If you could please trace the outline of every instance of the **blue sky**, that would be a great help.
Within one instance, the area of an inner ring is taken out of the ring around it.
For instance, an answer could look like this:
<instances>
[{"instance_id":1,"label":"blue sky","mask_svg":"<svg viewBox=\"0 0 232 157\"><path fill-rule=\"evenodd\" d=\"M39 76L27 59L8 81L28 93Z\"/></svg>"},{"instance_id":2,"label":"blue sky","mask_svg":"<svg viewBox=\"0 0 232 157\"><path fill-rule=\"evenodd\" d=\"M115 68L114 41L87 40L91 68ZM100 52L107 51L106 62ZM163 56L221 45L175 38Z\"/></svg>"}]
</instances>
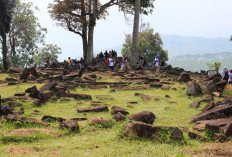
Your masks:
<instances>
[{"instance_id":1,"label":"blue sky","mask_svg":"<svg viewBox=\"0 0 232 157\"><path fill-rule=\"evenodd\" d=\"M161 34L170 35L191 36L215 38L220 37L224 37L229 39L229 36L232 35L232 0L156 0L153 14L146 16L142 16L142 22L150 23L153 29ZM132 33L133 23L133 17L129 15L127 20L125 20L124 14L119 12L116 6L109 9L109 15L106 20L98 21L95 31L94 44L94 50L97 51L104 50L117 47L124 42L125 34ZM82 55L82 45L81 38L77 35L70 32L60 27L56 26L56 22L51 19L47 11L47 5L54 0L25 0L26 2L31 1L39 7L40 11L36 13L40 20L41 26L48 28L47 43L57 44L58 46L62 47L63 53L59 56L59 60L63 60L70 56L73 58L80 58ZM109 0L101 0L103 3Z\"/></svg>"}]
</instances>

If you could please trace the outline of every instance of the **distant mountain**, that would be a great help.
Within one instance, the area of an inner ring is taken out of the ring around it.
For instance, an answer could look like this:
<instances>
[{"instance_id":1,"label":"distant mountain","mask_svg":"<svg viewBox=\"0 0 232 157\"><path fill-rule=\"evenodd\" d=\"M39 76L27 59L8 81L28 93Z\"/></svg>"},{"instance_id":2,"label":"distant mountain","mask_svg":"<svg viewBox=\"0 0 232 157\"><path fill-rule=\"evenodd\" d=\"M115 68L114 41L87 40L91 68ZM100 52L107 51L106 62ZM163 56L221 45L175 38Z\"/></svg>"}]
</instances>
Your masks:
<instances>
[{"instance_id":1,"label":"distant mountain","mask_svg":"<svg viewBox=\"0 0 232 157\"><path fill-rule=\"evenodd\" d=\"M229 37L227 38L212 38L192 37L188 37L173 35L163 35L161 36L164 44L164 49L168 50L170 56L184 55L187 54L198 54L196 55L203 54L211 53L226 52L232 52L232 42L229 41Z\"/></svg>"},{"instance_id":2,"label":"distant mountain","mask_svg":"<svg viewBox=\"0 0 232 157\"><path fill-rule=\"evenodd\" d=\"M219 70L222 70L222 68L227 67L228 69L232 69L232 53L226 52L223 52L219 53L215 53L199 55L193 55L189 54L185 55L177 56L170 57L168 63L175 67L180 67L185 69L186 70L192 71L209 70L209 67L205 64L208 63L221 62L221 69Z\"/></svg>"}]
</instances>

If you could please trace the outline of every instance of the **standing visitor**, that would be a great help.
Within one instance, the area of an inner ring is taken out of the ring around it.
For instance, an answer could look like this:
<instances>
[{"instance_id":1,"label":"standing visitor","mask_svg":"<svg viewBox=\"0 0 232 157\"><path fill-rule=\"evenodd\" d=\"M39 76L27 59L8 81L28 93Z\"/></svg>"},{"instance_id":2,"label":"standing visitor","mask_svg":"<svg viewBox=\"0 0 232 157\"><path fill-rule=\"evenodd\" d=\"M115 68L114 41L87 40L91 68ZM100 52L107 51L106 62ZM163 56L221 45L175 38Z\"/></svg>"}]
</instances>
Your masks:
<instances>
[{"instance_id":1,"label":"standing visitor","mask_svg":"<svg viewBox=\"0 0 232 157\"><path fill-rule=\"evenodd\" d=\"M114 61L111 56L110 56L108 60L109 62L109 66L111 70L114 70Z\"/></svg>"},{"instance_id":2,"label":"standing visitor","mask_svg":"<svg viewBox=\"0 0 232 157\"><path fill-rule=\"evenodd\" d=\"M46 60L46 66L48 67L50 64L50 60L49 56Z\"/></svg>"},{"instance_id":3,"label":"standing visitor","mask_svg":"<svg viewBox=\"0 0 232 157\"><path fill-rule=\"evenodd\" d=\"M232 70L231 68L229 75L229 84L232 84Z\"/></svg>"},{"instance_id":4,"label":"standing visitor","mask_svg":"<svg viewBox=\"0 0 232 157\"><path fill-rule=\"evenodd\" d=\"M155 67L156 71L156 73L159 73L160 69L160 56L158 55L157 54L154 60Z\"/></svg>"},{"instance_id":5,"label":"standing visitor","mask_svg":"<svg viewBox=\"0 0 232 157\"><path fill-rule=\"evenodd\" d=\"M225 67L222 72L222 79L228 81L229 77L228 71L226 67Z\"/></svg>"},{"instance_id":6,"label":"standing visitor","mask_svg":"<svg viewBox=\"0 0 232 157\"><path fill-rule=\"evenodd\" d=\"M125 57L124 56L121 62L121 70L124 70L125 66L126 68L126 63L127 61Z\"/></svg>"}]
</instances>

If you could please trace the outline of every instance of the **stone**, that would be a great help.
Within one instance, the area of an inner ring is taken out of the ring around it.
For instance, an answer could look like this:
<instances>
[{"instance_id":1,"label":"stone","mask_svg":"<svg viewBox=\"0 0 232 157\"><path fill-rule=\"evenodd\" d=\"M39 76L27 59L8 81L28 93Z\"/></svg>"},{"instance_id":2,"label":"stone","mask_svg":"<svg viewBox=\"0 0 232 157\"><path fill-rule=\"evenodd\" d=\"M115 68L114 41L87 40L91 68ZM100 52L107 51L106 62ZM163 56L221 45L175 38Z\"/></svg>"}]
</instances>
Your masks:
<instances>
[{"instance_id":1,"label":"stone","mask_svg":"<svg viewBox=\"0 0 232 157\"><path fill-rule=\"evenodd\" d=\"M99 124L110 123L110 120L106 120L101 117L100 118L96 118L92 119L90 124L92 125Z\"/></svg>"},{"instance_id":2,"label":"stone","mask_svg":"<svg viewBox=\"0 0 232 157\"><path fill-rule=\"evenodd\" d=\"M151 100L150 96L146 95L142 95L142 97L143 101L148 102L152 101Z\"/></svg>"},{"instance_id":3,"label":"stone","mask_svg":"<svg viewBox=\"0 0 232 157\"><path fill-rule=\"evenodd\" d=\"M206 122L205 129L205 130L209 130L215 133L218 133L219 131L219 125L212 124L208 123L208 125Z\"/></svg>"},{"instance_id":4,"label":"stone","mask_svg":"<svg viewBox=\"0 0 232 157\"><path fill-rule=\"evenodd\" d=\"M186 82L191 81L190 75L188 73L184 72L182 72L179 77L178 80L178 81L188 83Z\"/></svg>"},{"instance_id":5,"label":"stone","mask_svg":"<svg viewBox=\"0 0 232 157\"><path fill-rule=\"evenodd\" d=\"M152 137L153 134L159 131L160 131L160 129L156 127L155 127L152 125L140 122L137 122L134 121L130 122L124 125L122 132L125 136L134 137L145 137L149 138Z\"/></svg>"},{"instance_id":6,"label":"stone","mask_svg":"<svg viewBox=\"0 0 232 157\"><path fill-rule=\"evenodd\" d=\"M150 84L150 87L157 88L161 88L162 87L162 83L158 82L154 82Z\"/></svg>"},{"instance_id":7,"label":"stone","mask_svg":"<svg viewBox=\"0 0 232 157\"><path fill-rule=\"evenodd\" d=\"M167 94L164 96L167 98L172 98Z\"/></svg>"},{"instance_id":8,"label":"stone","mask_svg":"<svg viewBox=\"0 0 232 157\"><path fill-rule=\"evenodd\" d=\"M18 115L12 115L10 114L6 116L6 120L9 121L18 121L24 123L30 123L37 124L45 126L49 126L50 124L44 122L37 119L25 117L22 117Z\"/></svg>"},{"instance_id":9,"label":"stone","mask_svg":"<svg viewBox=\"0 0 232 157\"><path fill-rule=\"evenodd\" d=\"M171 138L181 140L179 139L183 139L183 131L176 127L175 127L171 129L171 135L172 133Z\"/></svg>"},{"instance_id":10,"label":"stone","mask_svg":"<svg viewBox=\"0 0 232 157\"><path fill-rule=\"evenodd\" d=\"M197 96L202 94L202 90L199 84L195 83L191 84L193 85L190 85L186 92L187 95L190 96Z\"/></svg>"},{"instance_id":11,"label":"stone","mask_svg":"<svg viewBox=\"0 0 232 157\"><path fill-rule=\"evenodd\" d=\"M204 98L199 101L201 102L207 102L214 101L214 97L211 95L209 95Z\"/></svg>"},{"instance_id":12,"label":"stone","mask_svg":"<svg viewBox=\"0 0 232 157\"><path fill-rule=\"evenodd\" d=\"M200 140L204 142L208 142L209 140L209 139L201 135L200 133L194 132L189 131L188 133L188 137L191 139L195 139Z\"/></svg>"},{"instance_id":13,"label":"stone","mask_svg":"<svg viewBox=\"0 0 232 157\"><path fill-rule=\"evenodd\" d=\"M43 129L42 128L38 129L19 129L7 131L3 133L3 136L22 136L35 135L38 131L41 132L52 135L52 136L56 136L58 137L62 134L58 133L57 133L47 129Z\"/></svg>"},{"instance_id":14,"label":"stone","mask_svg":"<svg viewBox=\"0 0 232 157\"><path fill-rule=\"evenodd\" d=\"M205 94L209 94L213 92L217 92L222 93L224 89L228 82L225 80L221 80L221 81L207 85L205 92Z\"/></svg>"},{"instance_id":15,"label":"stone","mask_svg":"<svg viewBox=\"0 0 232 157\"><path fill-rule=\"evenodd\" d=\"M119 112L115 114L113 118L117 121L115 122L124 121L126 118L126 116L122 114Z\"/></svg>"},{"instance_id":16,"label":"stone","mask_svg":"<svg viewBox=\"0 0 232 157\"><path fill-rule=\"evenodd\" d=\"M142 112L132 115L129 117L130 120L139 121L150 124L153 124L155 119L156 119L156 117L152 112L146 111L142 111Z\"/></svg>"},{"instance_id":17,"label":"stone","mask_svg":"<svg viewBox=\"0 0 232 157\"><path fill-rule=\"evenodd\" d=\"M190 108L199 108L200 106L200 102L198 101L196 101L190 104Z\"/></svg>"},{"instance_id":18,"label":"stone","mask_svg":"<svg viewBox=\"0 0 232 157\"><path fill-rule=\"evenodd\" d=\"M15 114L13 109L4 105L0 105L0 116L4 115Z\"/></svg>"},{"instance_id":19,"label":"stone","mask_svg":"<svg viewBox=\"0 0 232 157\"><path fill-rule=\"evenodd\" d=\"M217 106L210 110L202 113L196 116L192 121L193 122L204 120L218 119L222 118L226 118L226 115L232 115L232 105L224 105L220 106Z\"/></svg>"},{"instance_id":20,"label":"stone","mask_svg":"<svg viewBox=\"0 0 232 157\"><path fill-rule=\"evenodd\" d=\"M22 93L16 93L15 96L25 96L27 94L24 92Z\"/></svg>"},{"instance_id":21,"label":"stone","mask_svg":"<svg viewBox=\"0 0 232 157\"><path fill-rule=\"evenodd\" d=\"M231 137L232 135L232 123L230 123L226 126L228 127L224 130L226 131L224 132L227 137Z\"/></svg>"},{"instance_id":22,"label":"stone","mask_svg":"<svg viewBox=\"0 0 232 157\"><path fill-rule=\"evenodd\" d=\"M78 121L72 120L67 120L69 121L65 121L61 123L61 127L64 128L66 128L74 132L80 131L79 130L79 126L77 122Z\"/></svg>"},{"instance_id":23,"label":"stone","mask_svg":"<svg viewBox=\"0 0 232 157\"><path fill-rule=\"evenodd\" d=\"M217 133L214 133L213 136L214 139L220 142L223 142L228 141L228 137L225 136L225 135Z\"/></svg>"},{"instance_id":24,"label":"stone","mask_svg":"<svg viewBox=\"0 0 232 157\"><path fill-rule=\"evenodd\" d=\"M126 111L126 109L120 107L114 106L113 105L111 113L112 115L115 114L120 113L124 115L128 115L129 113L130 112Z\"/></svg>"},{"instance_id":25,"label":"stone","mask_svg":"<svg viewBox=\"0 0 232 157\"><path fill-rule=\"evenodd\" d=\"M43 93L47 90L54 89L56 87L57 83L55 82L47 82L45 85L40 88L40 92Z\"/></svg>"},{"instance_id":26,"label":"stone","mask_svg":"<svg viewBox=\"0 0 232 157\"><path fill-rule=\"evenodd\" d=\"M47 115L45 116L43 116L41 120L43 120L41 121L51 122L55 121L62 122L66 121L66 119L59 117L55 117Z\"/></svg>"},{"instance_id":27,"label":"stone","mask_svg":"<svg viewBox=\"0 0 232 157\"><path fill-rule=\"evenodd\" d=\"M87 108L81 109L77 109L77 112L100 112L109 111L108 107L105 105L98 105L98 106Z\"/></svg>"},{"instance_id":28,"label":"stone","mask_svg":"<svg viewBox=\"0 0 232 157\"><path fill-rule=\"evenodd\" d=\"M209 104L208 104L203 108L202 112L205 112L210 110L214 108L214 101L210 101Z\"/></svg>"}]
</instances>

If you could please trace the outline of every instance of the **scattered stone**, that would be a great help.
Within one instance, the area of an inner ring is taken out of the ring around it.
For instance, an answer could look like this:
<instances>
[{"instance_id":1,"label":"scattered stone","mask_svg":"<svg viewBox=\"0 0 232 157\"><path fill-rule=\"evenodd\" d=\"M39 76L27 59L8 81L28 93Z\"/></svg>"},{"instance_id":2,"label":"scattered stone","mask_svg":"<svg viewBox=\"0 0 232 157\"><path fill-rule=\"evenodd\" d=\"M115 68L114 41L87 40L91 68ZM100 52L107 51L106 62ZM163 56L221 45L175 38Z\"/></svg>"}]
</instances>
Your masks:
<instances>
[{"instance_id":1,"label":"scattered stone","mask_svg":"<svg viewBox=\"0 0 232 157\"><path fill-rule=\"evenodd\" d=\"M188 83L186 82L191 81L190 75L188 73L184 72L182 72L179 77L178 80L178 81Z\"/></svg>"},{"instance_id":2,"label":"scattered stone","mask_svg":"<svg viewBox=\"0 0 232 157\"><path fill-rule=\"evenodd\" d=\"M211 95L209 95L207 96L201 100L199 101L202 102L207 102L214 101L214 97Z\"/></svg>"},{"instance_id":3,"label":"scattered stone","mask_svg":"<svg viewBox=\"0 0 232 157\"><path fill-rule=\"evenodd\" d=\"M217 92L212 92L213 95L217 97L221 97L221 93Z\"/></svg>"},{"instance_id":4,"label":"scattered stone","mask_svg":"<svg viewBox=\"0 0 232 157\"><path fill-rule=\"evenodd\" d=\"M209 111L209 110L213 109L215 105L214 106L214 101L210 101L209 104L206 105L202 111L203 112Z\"/></svg>"},{"instance_id":5,"label":"scattered stone","mask_svg":"<svg viewBox=\"0 0 232 157\"><path fill-rule=\"evenodd\" d=\"M80 121L84 121L88 119L86 118L71 118L70 120Z\"/></svg>"},{"instance_id":6,"label":"scattered stone","mask_svg":"<svg viewBox=\"0 0 232 157\"><path fill-rule=\"evenodd\" d=\"M107 106L105 105L98 105L98 106L87 108L81 109L77 109L78 112L100 112L109 111Z\"/></svg>"},{"instance_id":7,"label":"scattered stone","mask_svg":"<svg viewBox=\"0 0 232 157\"><path fill-rule=\"evenodd\" d=\"M48 116L43 116L41 120L47 122L51 122L56 121L61 122L66 121L66 119L59 117L55 117L47 115Z\"/></svg>"},{"instance_id":8,"label":"scattered stone","mask_svg":"<svg viewBox=\"0 0 232 157\"><path fill-rule=\"evenodd\" d=\"M15 96L25 96L27 94L24 92L22 93L16 93Z\"/></svg>"},{"instance_id":9,"label":"scattered stone","mask_svg":"<svg viewBox=\"0 0 232 157\"><path fill-rule=\"evenodd\" d=\"M61 123L61 127L64 128L66 128L74 132L80 131L79 130L79 126L77 122L78 121L72 120L67 120L69 121L65 121Z\"/></svg>"},{"instance_id":10,"label":"scattered stone","mask_svg":"<svg viewBox=\"0 0 232 157\"><path fill-rule=\"evenodd\" d=\"M129 117L130 120L139 121L150 124L153 124L156 117L152 112L146 111L142 111L142 112L132 115Z\"/></svg>"},{"instance_id":11,"label":"scattered stone","mask_svg":"<svg viewBox=\"0 0 232 157\"><path fill-rule=\"evenodd\" d=\"M158 101L160 101L160 99L161 98L157 97L153 100Z\"/></svg>"},{"instance_id":12,"label":"scattered stone","mask_svg":"<svg viewBox=\"0 0 232 157\"><path fill-rule=\"evenodd\" d=\"M175 127L171 129L171 134L172 132L171 138L176 139L178 140L183 139L183 130L182 132L179 128Z\"/></svg>"},{"instance_id":13,"label":"scattered stone","mask_svg":"<svg viewBox=\"0 0 232 157\"><path fill-rule=\"evenodd\" d=\"M114 115L114 119L117 121L115 122L124 121L126 118L127 117L119 112Z\"/></svg>"},{"instance_id":14,"label":"scattered stone","mask_svg":"<svg viewBox=\"0 0 232 157\"><path fill-rule=\"evenodd\" d=\"M142 97L143 101L148 102L152 101L151 100L150 96L146 95L142 95Z\"/></svg>"},{"instance_id":15,"label":"scattered stone","mask_svg":"<svg viewBox=\"0 0 232 157\"><path fill-rule=\"evenodd\" d=\"M138 104L138 102L134 101L131 101L127 102L127 104Z\"/></svg>"},{"instance_id":16,"label":"scattered stone","mask_svg":"<svg viewBox=\"0 0 232 157\"><path fill-rule=\"evenodd\" d=\"M217 133L214 133L213 136L214 139L220 142L224 142L229 140L228 139L225 135Z\"/></svg>"},{"instance_id":17,"label":"scattered stone","mask_svg":"<svg viewBox=\"0 0 232 157\"><path fill-rule=\"evenodd\" d=\"M127 112L126 109L120 107L114 106L113 105L111 113L112 115L115 114L120 113L124 115L125 115L129 114L128 110Z\"/></svg>"},{"instance_id":18,"label":"scattered stone","mask_svg":"<svg viewBox=\"0 0 232 157\"><path fill-rule=\"evenodd\" d=\"M192 85L190 85L186 93L188 96L197 96L202 94L202 90L199 84L195 83L192 83Z\"/></svg>"},{"instance_id":19,"label":"scattered stone","mask_svg":"<svg viewBox=\"0 0 232 157\"><path fill-rule=\"evenodd\" d=\"M18 115L13 115L9 114L8 116L7 114L6 120L9 121L18 121L24 123L28 123L39 124L45 126L49 126L50 124L44 122L37 119L25 117L22 117Z\"/></svg>"},{"instance_id":20,"label":"scattered stone","mask_svg":"<svg viewBox=\"0 0 232 157\"><path fill-rule=\"evenodd\" d=\"M99 124L110 123L110 120L106 120L101 117L100 118L96 118L92 119L91 124L92 125Z\"/></svg>"},{"instance_id":21,"label":"scattered stone","mask_svg":"<svg viewBox=\"0 0 232 157\"><path fill-rule=\"evenodd\" d=\"M42 129L43 128L39 129L19 129L15 130L7 131L3 133L3 136L24 136L31 135L35 135L38 131L41 132L52 135L52 136L56 136L58 137L62 134L58 133L57 133L47 129Z\"/></svg>"},{"instance_id":22,"label":"scattered stone","mask_svg":"<svg viewBox=\"0 0 232 157\"><path fill-rule=\"evenodd\" d=\"M172 98L167 94L164 96L167 98Z\"/></svg>"},{"instance_id":23,"label":"scattered stone","mask_svg":"<svg viewBox=\"0 0 232 157\"><path fill-rule=\"evenodd\" d=\"M160 131L160 129L156 127L155 127L152 125L140 122L137 122L133 121L131 122L130 122L125 125L124 126L122 132L125 136L136 137L148 137L148 138L152 137L153 134L159 131Z\"/></svg>"},{"instance_id":24,"label":"scattered stone","mask_svg":"<svg viewBox=\"0 0 232 157\"><path fill-rule=\"evenodd\" d=\"M40 92L43 93L47 90L53 89L57 86L57 82L47 82L45 85L40 88Z\"/></svg>"},{"instance_id":25,"label":"scattered stone","mask_svg":"<svg viewBox=\"0 0 232 157\"><path fill-rule=\"evenodd\" d=\"M227 126L226 130L225 128L225 134L227 137L231 137L232 135L232 123L229 123Z\"/></svg>"},{"instance_id":26,"label":"scattered stone","mask_svg":"<svg viewBox=\"0 0 232 157\"><path fill-rule=\"evenodd\" d=\"M161 88L162 87L162 83L158 82L154 82L150 84L150 87L157 88Z\"/></svg>"},{"instance_id":27,"label":"scattered stone","mask_svg":"<svg viewBox=\"0 0 232 157\"><path fill-rule=\"evenodd\" d=\"M200 106L200 102L198 101L196 101L190 104L190 108L199 108Z\"/></svg>"},{"instance_id":28,"label":"scattered stone","mask_svg":"<svg viewBox=\"0 0 232 157\"><path fill-rule=\"evenodd\" d=\"M189 131L188 133L188 137L191 139L195 139L200 140L204 142L208 142L209 140L209 139L201 135L200 133L194 132Z\"/></svg>"}]
</instances>

